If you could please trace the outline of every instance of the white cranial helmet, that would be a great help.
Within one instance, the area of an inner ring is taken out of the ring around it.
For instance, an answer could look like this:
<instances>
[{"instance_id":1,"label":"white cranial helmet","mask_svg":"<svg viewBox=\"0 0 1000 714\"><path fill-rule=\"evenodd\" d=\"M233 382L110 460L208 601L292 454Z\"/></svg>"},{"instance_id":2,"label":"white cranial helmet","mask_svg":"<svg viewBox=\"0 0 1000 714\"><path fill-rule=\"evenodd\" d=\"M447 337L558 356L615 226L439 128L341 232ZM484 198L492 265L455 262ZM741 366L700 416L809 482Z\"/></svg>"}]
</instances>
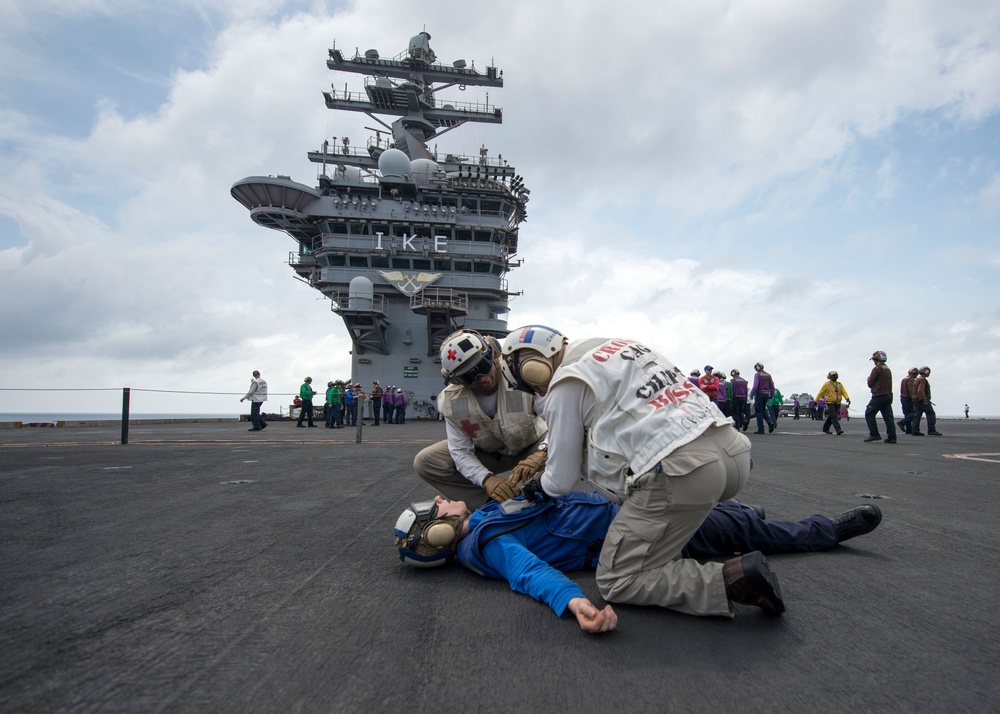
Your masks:
<instances>
[{"instance_id":1,"label":"white cranial helmet","mask_svg":"<svg viewBox=\"0 0 1000 714\"><path fill-rule=\"evenodd\" d=\"M400 559L406 564L421 568L429 568L443 565L454 557L460 528L465 516L449 516L445 518L438 518L438 506L434 500L412 503L399 517L394 528L394 541L399 553Z\"/></svg>"},{"instance_id":2,"label":"white cranial helmet","mask_svg":"<svg viewBox=\"0 0 1000 714\"><path fill-rule=\"evenodd\" d=\"M440 353L442 375L447 382L466 385L473 384L478 376L488 374L493 369L495 354L493 341L474 331L467 330L454 333L443 342Z\"/></svg>"},{"instance_id":3,"label":"white cranial helmet","mask_svg":"<svg viewBox=\"0 0 1000 714\"><path fill-rule=\"evenodd\" d=\"M555 329L539 325L529 325L514 330L505 338L502 349L503 359L501 367L506 380L512 387L535 395L538 388L546 388L555 371L554 359L561 351L568 338Z\"/></svg>"}]
</instances>

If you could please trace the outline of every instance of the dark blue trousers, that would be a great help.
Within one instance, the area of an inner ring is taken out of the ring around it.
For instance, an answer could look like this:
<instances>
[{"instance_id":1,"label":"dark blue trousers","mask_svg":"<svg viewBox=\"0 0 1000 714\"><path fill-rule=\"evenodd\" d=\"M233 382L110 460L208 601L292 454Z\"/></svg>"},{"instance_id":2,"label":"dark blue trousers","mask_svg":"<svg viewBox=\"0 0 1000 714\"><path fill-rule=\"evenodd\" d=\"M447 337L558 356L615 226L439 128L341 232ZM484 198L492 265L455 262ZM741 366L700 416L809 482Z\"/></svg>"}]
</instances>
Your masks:
<instances>
[{"instance_id":1,"label":"dark blue trousers","mask_svg":"<svg viewBox=\"0 0 1000 714\"><path fill-rule=\"evenodd\" d=\"M796 522L761 519L751 507L732 501L725 501L713 508L704 522L682 551L683 557L704 559L716 557L728 557L736 553L746 553L758 550L767 555L787 553L814 552L831 548L837 545L839 541L834 524L829 518L817 514Z\"/></svg>"},{"instance_id":2,"label":"dark blue trousers","mask_svg":"<svg viewBox=\"0 0 1000 714\"><path fill-rule=\"evenodd\" d=\"M771 421L770 416L766 402L770 399L771 395L767 395L755 394L754 399L754 407L757 425L757 431L763 433L765 421L769 426L777 423Z\"/></svg>"},{"instance_id":3,"label":"dark blue trousers","mask_svg":"<svg viewBox=\"0 0 1000 714\"><path fill-rule=\"evenodd\" d=\"M262 402L252 401L251 404L251 412L250 419L253 427L259 430L265 428L267 425L261 414Z\"/></svg>"}]
</instances>

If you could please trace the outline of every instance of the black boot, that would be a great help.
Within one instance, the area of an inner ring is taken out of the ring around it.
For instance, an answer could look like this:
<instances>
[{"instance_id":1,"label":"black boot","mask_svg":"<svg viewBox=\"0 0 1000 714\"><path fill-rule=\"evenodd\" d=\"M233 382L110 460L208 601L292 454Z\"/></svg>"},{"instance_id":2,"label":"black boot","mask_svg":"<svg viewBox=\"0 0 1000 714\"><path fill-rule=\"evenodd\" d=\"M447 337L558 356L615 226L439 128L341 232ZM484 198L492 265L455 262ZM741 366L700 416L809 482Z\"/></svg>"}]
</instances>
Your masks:
<instances>
[{"instance_id":1,"label":"black boot","mask_svg":"<svg viewBox=\"0 0 1000 714\"><path fill-rule=\"evenodd\" d=\"M727 561L723 565L723 573L727 597L733 602L758 607L765 611L768 615L775 616L784 612L785 608L776 576L770 570L766 560L761 552L756 551Z\"/></svg>"},{"instance_id":2,"label":"black boot","mask_svg":"<svg viewBox=\"0 0 1000 714\"><path fill-rule=\"evenodd\" d=\"M877 506L871 505L862 505L848 511L833 520L840 543L851 538L869 533L878 526L882 518L881 510Z\"/></svg>"}]
</instances>

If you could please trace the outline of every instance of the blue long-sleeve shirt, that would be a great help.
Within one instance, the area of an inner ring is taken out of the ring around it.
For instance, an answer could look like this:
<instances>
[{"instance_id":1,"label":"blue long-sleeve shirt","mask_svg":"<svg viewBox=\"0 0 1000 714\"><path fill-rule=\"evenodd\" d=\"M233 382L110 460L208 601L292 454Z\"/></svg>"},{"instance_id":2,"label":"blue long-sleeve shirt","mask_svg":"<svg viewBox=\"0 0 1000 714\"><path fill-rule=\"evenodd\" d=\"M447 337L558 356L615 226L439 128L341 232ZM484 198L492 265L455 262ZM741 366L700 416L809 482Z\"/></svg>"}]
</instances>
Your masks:
<instances>
[{"instance_id":1,"label":"blue long-sleeve shirt","mask_svg":"<svg viewBox=\"0 0 1000 714\"><path fill-rule=\"evenodd\" d=\"M586 597L581 588L562 572L594 568L607 530L619 507L598 494L574 492L564 497L533 504L518 498L503 505L513 512L505 512L500 504L492 501L474 513L470 518L468 534L459 542L457 554L461 564L482 575L507 580L513 590L545 603L560 617L568 616L567 605L573 597Z\"/></svg>"}]
</instances>

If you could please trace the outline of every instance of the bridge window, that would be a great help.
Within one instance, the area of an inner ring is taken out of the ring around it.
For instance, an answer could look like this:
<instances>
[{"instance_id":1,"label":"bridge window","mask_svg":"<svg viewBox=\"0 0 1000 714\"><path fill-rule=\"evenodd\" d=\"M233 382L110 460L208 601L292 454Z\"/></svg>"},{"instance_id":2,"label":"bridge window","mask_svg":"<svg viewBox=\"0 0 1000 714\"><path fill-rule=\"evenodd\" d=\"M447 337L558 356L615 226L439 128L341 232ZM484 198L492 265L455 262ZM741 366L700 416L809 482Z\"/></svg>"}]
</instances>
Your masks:
<instances>
[{"instance_id":1,"label":"bridge window","mask_svg":"<svg viewBox=\"0 0 1000 714\"><path fill-rule=\"evenodd\" d=\"M490 263L482 262L474 262L474 273L490 273Z\"/></svg>"},{"instance_id":2,"label":"bridge window","mask_svg":"<svg viewBox=\"0 0 1000 714\"><path fill-rule=\"evenodd\" d=\"M465 229L455 229L455 240L470 241L470 243L473 239L473 231Z\"/></svg>"},{"instance_id":3,"label":"bridge window","mask_svg":"<svg viewBox=\"0 0 1000 714\"><path fill-rule=\"evenodd\" d=\"M455 271L462 272L472 272L472 261L461 261L457 260L453 262Z\"/></svg>"},{"instance_id":4,"label":"bridge window","mask_svg":"<svg viewBox=\"0 0 1000 714\"><path fill-rule=\"evenodd\" d=\"M361 256L350 256L350 267L359 267L368 268L368 261L367 257Z\"/></svg>"},{"instance_id":5,"label":"bridge window","mask_svg":"<svg viewBox=\"0 0 1000 714\"><path fill-rule=\"evenodd\" d=\"M451 271L451 264L450 260L433 260L434 269L436 270Z\"/></svg>"},{"instance_id":6,"label":"bridge window","mask_svg":"<svg viewBox=\"0 0 1000 714\"><path fill-rule=\"evenodd\" d=\"M393 268L410 269L410 259L406 258L392 258L391 263Z\"/></svg>"},{"instance_id":7,"label":"bridge window","mask_svg":"<svg viewBox=\"0 0 1000 714\"><path fill-rule=\"evenodd\" d=\"M346 259L344 255L329 255L328 258L328 262L331 267L338 267L346 265Z\"/></svg>"},{"instance_id":8,"label":"bridge window","mask_svg":"<svg viewBox=\"0 0 1000 714\"><path fill-rule=\"evenodd\" d=\"M328 223L328 232L332 234L338 234L342 235L348 233L348 228L346 223L334 222Z\"/></svg>"},{"instance_id":9,"label":"bridge window","mask_svg":"<svg viewBox=\"0 0 1000 714\"><path fill-rule=\"evenodd\" d=\"M491 233L493 232L489 231L478 230L474 232L475 240L481 242L489 242L491 239Z\"/></svg>"},{"instance_id":10,"label":"bridge window","mask_svg":"<svg viewBox=\"0 0 1000 714\"><path fill-rule=\"evenodd\" d=\"M427 270L431 270L431 260L427 259L413 259L412 264L414 269Z\"/></svg>"},{"instance_id":11,"label":"bridge window","mask_svg":"<svg viewBox=\"0 0 1000 714\"><path fill-rule=\"evenodd\" d=\"M386 268L390 267L389 258L385 256L371 256L371 263L372 267L377 268Z\"/></svg>"}]
</instances>

